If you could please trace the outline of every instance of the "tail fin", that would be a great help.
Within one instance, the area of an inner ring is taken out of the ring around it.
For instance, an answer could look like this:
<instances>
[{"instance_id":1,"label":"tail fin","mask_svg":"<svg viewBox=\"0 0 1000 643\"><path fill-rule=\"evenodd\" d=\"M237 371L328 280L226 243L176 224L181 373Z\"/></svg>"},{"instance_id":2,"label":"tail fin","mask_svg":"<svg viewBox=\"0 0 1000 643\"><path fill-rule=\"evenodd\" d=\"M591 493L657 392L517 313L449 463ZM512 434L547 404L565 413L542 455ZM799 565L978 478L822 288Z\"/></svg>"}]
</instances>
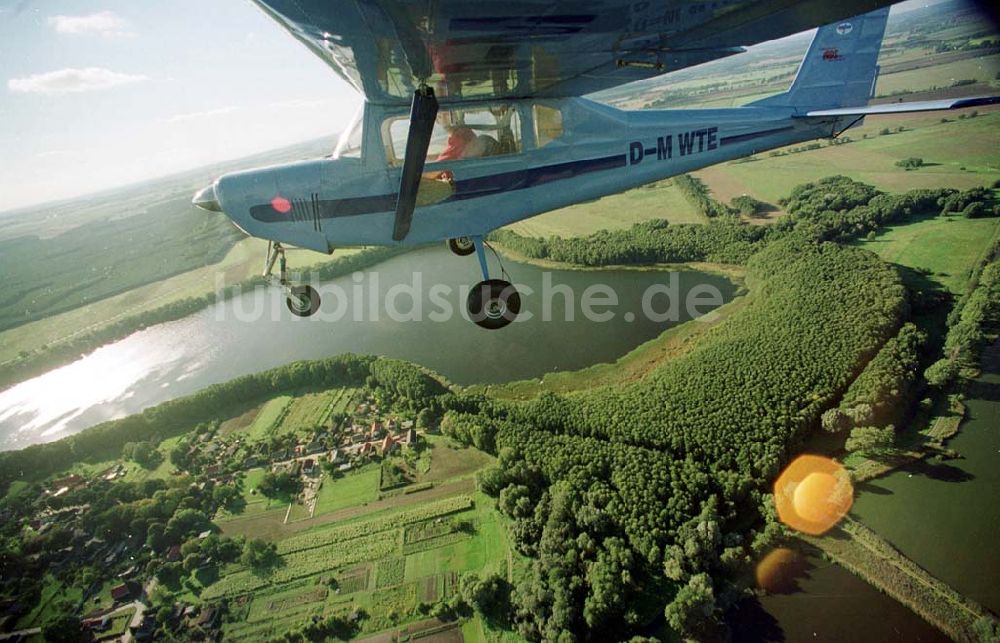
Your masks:
<instances>
[{"instance_id":1,"label":"tail fin","mask_svg":"<svg viewBox=\"0 0 1000 643\"><path fill-rule=\"evenodd\" d=\"M800 66L792 85L787 92L749 104L755 106L795 107L799 111L828 109L866 105L873 93L878 71L877 61L890 8L886 7L853 18L819 28Z\"/></svg>"}]
</instances>

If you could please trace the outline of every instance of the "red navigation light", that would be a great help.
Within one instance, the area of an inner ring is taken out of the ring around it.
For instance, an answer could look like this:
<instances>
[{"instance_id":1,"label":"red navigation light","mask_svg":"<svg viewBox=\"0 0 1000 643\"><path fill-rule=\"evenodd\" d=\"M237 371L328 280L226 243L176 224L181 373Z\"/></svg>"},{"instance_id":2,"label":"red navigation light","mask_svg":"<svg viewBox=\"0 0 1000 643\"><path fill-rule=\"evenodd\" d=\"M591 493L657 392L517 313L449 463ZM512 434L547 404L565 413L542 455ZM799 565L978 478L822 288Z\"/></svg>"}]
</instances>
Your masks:
<instances>
[{"instance_id":1,"label":"red navigation light","mask_svg":"<svg viewBox=\"0 0 1000 643\"><path fill-rule=\"evenodd\" d=\"M292 210L292 203L287 199L279 195L274 197L271 201L272 208L282 214L286 214Z\"/></svg>"}]
</instances>

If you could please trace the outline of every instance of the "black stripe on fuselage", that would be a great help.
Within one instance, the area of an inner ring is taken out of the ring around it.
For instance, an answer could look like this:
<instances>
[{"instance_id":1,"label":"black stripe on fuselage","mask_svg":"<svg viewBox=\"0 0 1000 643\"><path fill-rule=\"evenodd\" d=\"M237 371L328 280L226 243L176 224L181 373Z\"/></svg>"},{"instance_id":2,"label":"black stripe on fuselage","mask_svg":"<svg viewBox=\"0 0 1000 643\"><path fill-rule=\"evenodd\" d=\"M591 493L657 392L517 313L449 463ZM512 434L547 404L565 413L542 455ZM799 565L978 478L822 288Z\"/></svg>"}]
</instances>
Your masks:
<instances>
[{"instance_id":1,"label":"black stripe on fuselage","mask_svg":"<svg viewBox=\"0 0 1000 643\"><path fill-rule=\"evenodd\" d=\"M626 155L615 155L601 158L569 162L456 181L455 192L441 203L484 197L509 191L526 189L576 177L588 173L626 167ZM393 211L396 206L396 194L381 195L330 200L316 199L312 205L319 219L327 219ZM286 222L290 220L288 213L281 213L268 203L250 207L250 214L253 219L266 223Z\"/></svg>"},{"instance_id":2,"label":"black stripe on fuselage","mask_svg":"<svg viewBox=\"0 0 1000 643\"><path fill-rule=\"evenodd\" d=\"M720 138L720 143L722 146L744 142L755 139L785 132L792 130L795 126L788 126L779 128L725 137Z\"/></svg>"}]
</instances>

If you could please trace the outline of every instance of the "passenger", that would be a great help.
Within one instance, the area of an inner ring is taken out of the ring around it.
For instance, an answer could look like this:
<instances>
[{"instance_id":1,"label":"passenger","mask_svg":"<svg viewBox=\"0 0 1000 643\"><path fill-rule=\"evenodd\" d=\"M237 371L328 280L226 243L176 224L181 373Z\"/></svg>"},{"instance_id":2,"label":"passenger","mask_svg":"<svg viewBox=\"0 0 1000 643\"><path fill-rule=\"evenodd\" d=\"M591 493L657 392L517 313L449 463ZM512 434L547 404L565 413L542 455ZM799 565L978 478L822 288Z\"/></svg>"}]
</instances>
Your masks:
<instances>
[{"instance_id":1,"label":"passenger","mask_svg":"<svg viewBox=\"0 0 1000 643\"><path fill-rule=\"evenodd\" d=\"M440 161L455 160L465 158L474 147L477 140L476 135L471 128L463 125L457 126L445 126L449 134L445 149L439 154L436 160Z\"/></svg>"}]
</instances>

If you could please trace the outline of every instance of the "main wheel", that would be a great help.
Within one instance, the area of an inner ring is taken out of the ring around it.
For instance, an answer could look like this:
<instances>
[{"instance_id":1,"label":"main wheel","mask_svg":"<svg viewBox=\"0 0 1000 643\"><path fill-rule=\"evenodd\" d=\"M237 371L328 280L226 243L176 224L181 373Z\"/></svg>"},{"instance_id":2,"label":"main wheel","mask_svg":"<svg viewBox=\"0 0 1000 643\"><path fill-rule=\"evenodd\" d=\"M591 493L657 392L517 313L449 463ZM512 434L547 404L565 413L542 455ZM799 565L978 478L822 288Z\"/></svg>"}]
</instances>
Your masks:
<instances>
[{"instance_id":1,"label":"main wheel","mask_svg":"<svg viewBox=\"0 0 1000 643\"><path fill-rule=\"evenodd\" d=\"M468 237L456 237L448 240L448 248L455 254L461 256L468 256L476 251L474 242Z\"/></svg>"},{"instance_id":2,"label":"main wheel","mask_svg":"<svg viewBox=\"0 0 1000 643\"><path fill-rule=\"evenodd\" d=\"M290 288L290 293L286 300L286 304L291 313L300 317L309 317L318 311L321 302L319 294L312 286L305 285L303 286L294 286Z\"/></svg>"},{"instance_id":3,"label":"main wheel","mask_svg":"<svg viewBox=\"0 0 1000 643\"><path fill-rule=\"evenodd\" d=\"M469 294L467 301L467 309L470 317L474 323L483 328L494 330L505 327L514 320L520 311L521 305L520 297L513 285L506 281L495 279L492 279L478 283Z\"/></svg>"}]
</instances>

